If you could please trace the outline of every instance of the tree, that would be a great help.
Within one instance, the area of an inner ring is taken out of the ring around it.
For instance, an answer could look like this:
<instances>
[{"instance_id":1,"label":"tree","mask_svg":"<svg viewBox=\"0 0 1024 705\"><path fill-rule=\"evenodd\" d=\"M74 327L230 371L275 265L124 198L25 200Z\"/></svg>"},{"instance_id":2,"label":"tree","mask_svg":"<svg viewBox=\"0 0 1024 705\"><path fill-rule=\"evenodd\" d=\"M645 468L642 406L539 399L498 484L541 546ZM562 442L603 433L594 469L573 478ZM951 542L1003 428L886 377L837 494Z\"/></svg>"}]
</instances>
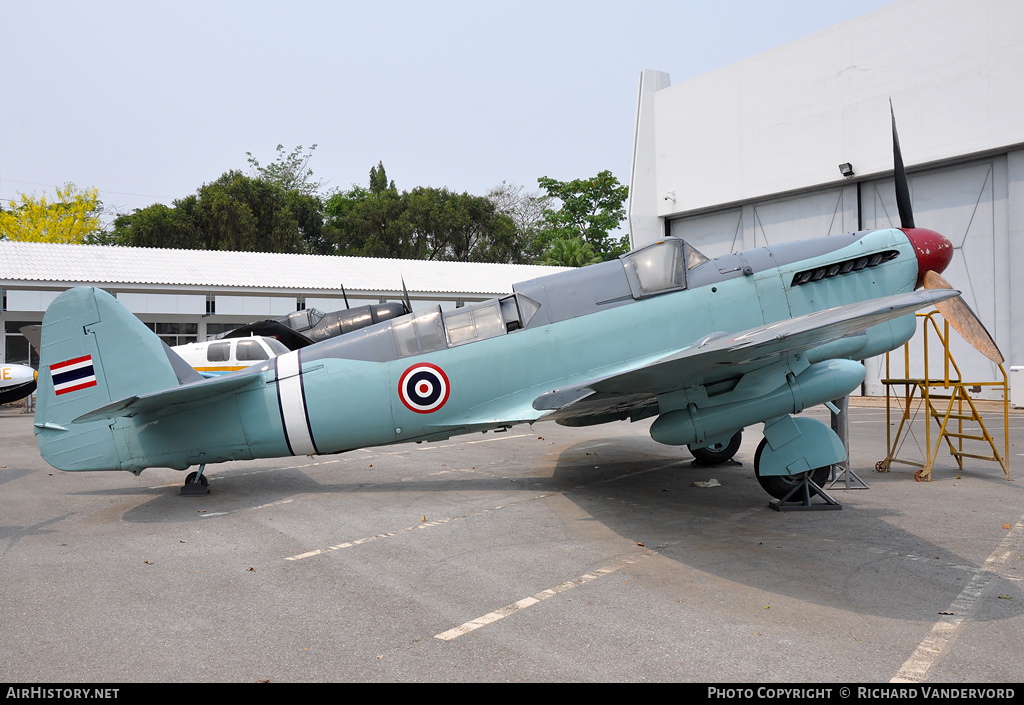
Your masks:
<instances>
[{"instance_id":1,"label":"tree","mask_svg":"<svg viewBox=\"0 0 1024 705\"><path fill-rule=\"evenodd\" d=\"M210 249L199 244L190 218L183 216L182 201L175 201L175 208L158 203L142 209L137 209L131 214L121 214L114 219L113 229L100 244L181 249ZM196 197L189 195L193 208Z\"/></svg>"},{"instance_id":2,"label":"tree","mask_svg":"<svg viewBox=\"0 0 1024 705\"><path fill-rule=\"evenodd\" d=\"M369 183L370 193L379 194L388 190L396 191L395 183L392 179L389 183L382 161L380 161L377 167L371 167L369 175Z\"/></svg>"},{"instance_id":3,"label":"tree","mask_svg":"<svg viewBox=\"0 0 1024 705\"><path fill-rule=\"evenodd\" d=\"M331 245L324 241L322 204L318 196L285 189L268 179L248 177L238 171L229 171L213 182L201 186L195 195L175 200L172 207L156 204L115 219L113 232L108 240L112 244L131 246L292 253L327 253Z\"/></svg>"},{"instance_id":4,"label":"tree","mask_svg":"<svg viewBox=\"0 0 1024 705\"><path fill-rule=\"evenodd\" d=\"M538 237L544 221L544 212L550 205L551 197L538 192L524 192L524 186L503 181L500 185L493 187L486 196L494 205L498 213L508 216L516 228L516 236L519 242L520 258L523 263L537 261L542 253Z\"/></svg>"},{"instance_id":5,"label":"tree","mask_svg":"<svg viewBox=\"0 0 1024 705\"><path fill-rule=\"evenodd\" d=\"M334 250L338 255L393 258L420 258L422 253L416 252L408 231L408 224L401 219L405 208L402 197L398 192L393 181L388 181L383 163L370 169L369 189L354 184L350 190L336 193L327 199L324 208L326 220L325 229L334 239Z\"/></svg>"},{"instance_id":6,"label":"tree","mask_svg":"<svg viewBox=\"0 0 1024 705\"><path fill-rule=\"evenodd\" d=\"M11 199L7 210L0 209L0 239L57 243L81 243L89 241L103 230L101 222L102 206L96 188L80 189L70 182L62 188L56 187L56 199L49 200L45 192L38 198L22 194L17 202Z\"/></svg>"},{"instance_id":7,"label":"tree","mask_svg":"<svg viewBox=\"0 0 1024 705\"><path fill-rule=\"evenodd\" d=\"M540 264L551 266L580 267L601 262L601 257L596 254L592 246L581 238L569 238L559 237L553 240Z\"/></svg>"},{"instance_id":8,"label":"tree","mask_svg":"<svg viewBox=\"0 0 1024 705\"><path fill-rule=\"evenodd\" d=\"M492 202L484 197L473 196L467 193L458 194L443 188L419 187L404 195L406 207L402 217L409 225L412 238L425 259L436 260L463 261L512 262L517 260L519 252L515 226L509 217L497 212Z\"/></svg>"},{"instance_id":9,"label":"tree","mask_svg":"<svg viewBox=\"0 0 1024 705\"><path fill-rule=\"evenodd\" d=\"M539 246L545 251L558 239L569 240L579 238L590 245L602 260L613 259L628 250L628 237L611 238L610 233L618 227L625 217L624 203L628 194L628 186L621 185L610 171L605 170L591 178L562 182L545 176L538 179L539 185L546 190L549 197L561 201L560 209L545 208L542 228L538 235Z\"/></svg>"},{"instance_id":10,"label":"tree","mask_svg":"<svg viewBox=\"0 0 1024 705\"><path fill-rule=\"evenodd\" d=\"M310 195L318 193L323 186L323 181L313 180L313 171L308 165L313 153L318 145L314 144L304 152L301 145L296 147L289 153L285 155L283 145L278 144L276 148L277 158L274 162L264 167L258 161L250 151L246 153L253 177L276 184L286 191L296 191L304 195Z\"/></svg>"},{"instance_id":11,"label":"tree","mask_svg":"<svg viewBox=\"0 0 1024 705\"><path fill-rule=\"evenodd\" d=\"M517 263L527 261L523 254L523 243L511 218L499 212L488 198L456 193L444 188L418 187L410 191L399 192L393 180L389 180L382 162L370 170L368 188L355 185L348 191L336 193L325 203L325 232L335 239L337 254L356 256L439 260Z\"/></svg>"}]
</instances>

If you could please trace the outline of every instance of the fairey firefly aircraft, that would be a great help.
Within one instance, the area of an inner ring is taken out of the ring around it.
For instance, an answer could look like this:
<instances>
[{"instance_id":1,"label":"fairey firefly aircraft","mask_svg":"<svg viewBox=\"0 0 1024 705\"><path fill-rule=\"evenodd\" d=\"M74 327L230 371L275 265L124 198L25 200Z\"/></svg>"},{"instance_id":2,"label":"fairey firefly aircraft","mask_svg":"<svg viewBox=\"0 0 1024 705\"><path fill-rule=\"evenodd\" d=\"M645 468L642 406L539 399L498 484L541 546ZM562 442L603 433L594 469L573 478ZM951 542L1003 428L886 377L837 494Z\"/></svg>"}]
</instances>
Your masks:
<instances>
[{"instance_id":1,"label":"fairey firefly aircraft","mask_svg":"<svg viewBox=\"0 0 1024 705\"><path fill-rule=\"evenodd\" d=\"M821 485L831 465L847 458L842 442L825 423L796 415L805 408L842 398L860 385L866 372L859 360L894 349L913 337L916 309L953 300L960 293L932 280L950 263L953 247L942 234L915 227L893 122L897 191L903 226L767 247L710 259L682 240L669 238L603 263L519 283L508 296L452 311L420 310L296 350L238 372L205 381L112 297L94 288L75 288L57 297L44 316L35 432L42 456L56 468L69 471L126 470L137 474L147 467L200 468L189 475L183 493L203 492L205 464L231 460L338 453L364 447L433 440L549 419L570 426L655 418L649 432L660 443L686 446L709 463L733 456L743 427L764 422L764 436L755 456L755 472L766 492L783 499L807 479Z\"/></svg>"}]
</instances>

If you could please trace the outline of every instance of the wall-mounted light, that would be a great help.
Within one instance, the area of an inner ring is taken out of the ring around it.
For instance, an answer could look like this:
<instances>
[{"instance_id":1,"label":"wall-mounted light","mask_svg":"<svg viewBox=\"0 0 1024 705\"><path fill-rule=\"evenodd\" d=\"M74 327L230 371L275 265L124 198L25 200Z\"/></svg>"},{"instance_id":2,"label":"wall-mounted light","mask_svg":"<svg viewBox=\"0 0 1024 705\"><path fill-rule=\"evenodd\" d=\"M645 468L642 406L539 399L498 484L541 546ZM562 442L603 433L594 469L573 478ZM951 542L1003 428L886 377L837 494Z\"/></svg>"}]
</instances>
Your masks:
<instances>
[{"instance_id":1,"label":"wall-mounted light","mask_svg":"<svg viewBox=\"0 0 1024 705\"><path fill-rule=\"evenodd\" d=\"M674 203L676 200L675 195L675 191L669 191L663 198L663 200L668 201L670 201Z\"/></svg>"},{"instance_id":2,"label":"wall-mounted light","mask_svg":"<svg viewBox=\"0 0 1024 705\"><path fill-rule=\"evenodd\" d=\"M851 163L848 162L837 165L842 175L843 176L848 178L854 175L853 167Z\"/></svg>"}]
</instances>

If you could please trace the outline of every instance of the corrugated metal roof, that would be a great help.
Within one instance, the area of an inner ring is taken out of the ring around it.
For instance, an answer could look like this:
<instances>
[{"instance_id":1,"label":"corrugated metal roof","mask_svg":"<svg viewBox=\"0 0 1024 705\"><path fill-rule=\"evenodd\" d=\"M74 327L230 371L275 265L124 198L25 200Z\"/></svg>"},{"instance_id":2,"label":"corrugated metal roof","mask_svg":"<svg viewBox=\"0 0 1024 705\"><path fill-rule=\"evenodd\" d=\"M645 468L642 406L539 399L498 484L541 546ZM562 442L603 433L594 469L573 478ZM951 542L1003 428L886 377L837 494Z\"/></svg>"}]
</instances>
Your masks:
<instances>
[{"instance_id":1,"label":"corrugated metal roof","mask_svg":"<svg viewBox=\"0 0 1024 705\"><path fill-rule=\"evenodd\" d=\"M230 287L289 290L339 290L342 285L348 290L400 290L403 277L410 291L491 294L509 293L514 283L561 271L558 267L329 256L197 250L186 250L0 241L0 282L34 282L156 285L198 287Z\"/></svg>"}]
</instances>

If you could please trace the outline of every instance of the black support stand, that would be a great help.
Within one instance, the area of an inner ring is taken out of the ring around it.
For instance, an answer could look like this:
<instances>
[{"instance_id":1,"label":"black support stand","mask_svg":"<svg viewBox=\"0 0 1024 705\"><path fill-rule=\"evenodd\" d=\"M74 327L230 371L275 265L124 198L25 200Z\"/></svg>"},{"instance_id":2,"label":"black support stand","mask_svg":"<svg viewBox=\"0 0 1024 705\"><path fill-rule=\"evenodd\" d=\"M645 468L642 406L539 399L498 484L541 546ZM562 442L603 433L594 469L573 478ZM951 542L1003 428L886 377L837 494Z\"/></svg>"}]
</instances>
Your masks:
<instances>
[{"instance_id":1,"label":"black support stand","mask_svg":"<svg viewBox=\"0 0 1024 705\"><path fill-rule=\"evenodd\" d=\"M769 502L769 507L776 511L807 511L842 510L842 505L829 495L819 486L811 480L809 475L798 483L782 499L774 499ZM818 495L824 500L824 504L820 503L812 503L811 499L814 495Z\"/></svg>"}]
</instances>

